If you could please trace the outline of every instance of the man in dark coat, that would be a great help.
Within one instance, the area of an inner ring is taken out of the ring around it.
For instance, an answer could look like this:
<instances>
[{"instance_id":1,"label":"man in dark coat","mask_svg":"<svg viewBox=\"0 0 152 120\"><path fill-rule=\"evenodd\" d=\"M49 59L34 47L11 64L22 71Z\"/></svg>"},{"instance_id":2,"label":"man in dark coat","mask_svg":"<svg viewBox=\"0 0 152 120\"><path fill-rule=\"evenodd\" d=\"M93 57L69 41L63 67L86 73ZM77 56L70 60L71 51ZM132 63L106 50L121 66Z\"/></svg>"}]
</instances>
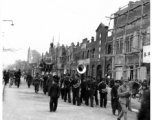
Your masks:
<instances>
[{"instance_id":1,"label":"man in dark coat","mask_svg":"<svg viewBox=\"0 0 152 120\"><path fill-rule=\"evenodd\" d=\"M18 84L17 85L18 89L20 85L20 83L21 73L20 68L16 74L16 80Z\"/></svg>"},{"instance_id":2,"label":"man in dark coat","mask_svg":"<svg viewBox=\"0 0 152 120\"><path fill-rule=\"evenodd\" d=\"M49 93L53 80L53 78L52 73L49 73L47 81L48 89L48 95L49 97Z\"/></svg>"},{"instance_id":3,"label":"man in dark coat","mask_svg":"<svg viewBox=\"0 0 152 120\"><path fill-rule=\"evenodd\" d=\"M112 109L112 113L115 114L115 112L118 108L118 114L120 113L120 109L119 111L118 106L119 103L118 98L119 100L118 96L119 80L115 80L115 85L112 87L111 92L111 101Z\"/></svg>"},{"instance_id":4,"label":"man in dark coat","mask_svg":"<svg viewBox=\"0 0 152 120\"><path fill-rule=\"evenodd\" d=\"M59 80L58 76L54 75L56 76L53 76L53 80L54 79L50 88L49 94L50 98L50 112L55 112L57 109L58 103L58 99L60 95L60 90L59 83L58 85Z\"/></svg>"},{"instance_id":5,"label":"man in dark coat","mask_svg":"<svg viewBox=\"0 0 152 120\"><path fill-rule=\"evenodd\" d=\"M93 81L91 77L89 77L87 83L87 96L86 105L89 105L89 98L90 100L90 106L93 107L94 107L93 103L94 99L94 97L96 86L95 82Z\"/></svg>"},{"instance_id":6,"label":"man in dark coat","mask_svg":"<svg viewBox=\"0 0 152 120\"><path fill-rule=\"evenodd\" d=\"M47 91L48 91L47 86L47 81L48 77L46 73L45 73L43 77L44 80L43 85L43 91L45 95Z\"/></svg>"},{"instance_id":7,"label":"man in dark coat","mask_svg":"<svg viewBox=\"0 0 152 120\"><path fill-rule=\"evenodd\" d=\"M32 82L32 76L30 72L27 74L27 75L26 79L28 87L29 89Z\"/></svg>"},{"instance_id":8,"label":"man in dark coat","mask_svg":"<svg viewBox=\"0 0 152 120\"><path fill-rule=\"evenodd\" d=\"M39 73L36 73L36 75L33 79L33 83L35 88L35 93L38 93L39 89L40 80Z\"/></svg>"},{"instance_id":9,"label":"man in dark coat","mask_svg":"<svg viewBox=\"0 0 152 120\"><path fill-rule=\"evenodd\" d=\"M99 81L94 79L96 78L93 79L93 83L95 86L95 93L94 93L96 105L98 105L98 82L96 81Z\"/></svg>"},{"instance_id":10,"label":"man in dark coat","mask_svg":"<svg viewBox=\"0 0 152 120\"><path fill-rule=\"evenodd\" d=\"M81 92L80 99L81 103L86 100L86 78L82 78L81 87Z\"/></svg>"},{"instance_id":11,"label":"man in dark coat","mask_svg":"<svg viewBox=\"0 0 152 120\"><path fill-rule=\"evenodd\" d=\"M100 96L100 107L103 107L103 103L104 101L104 106L106 109L107 101L107 96L108 92L106 86L106 82L104 78L102 80L98 85Z\"/></svg>"},{"instance_id":12,"label":"man in dark coat","mask_svg":"<svg viewBox=\"0 0 152 120\"><path fill-rule=\"evenodd\" d=\"M66 103L67 97L68 95L68 102L71 103L71 89L70 91L71 85L70 76L68 75L66 75L64 82L64 100Z\"/></svg>"}]
</instances>

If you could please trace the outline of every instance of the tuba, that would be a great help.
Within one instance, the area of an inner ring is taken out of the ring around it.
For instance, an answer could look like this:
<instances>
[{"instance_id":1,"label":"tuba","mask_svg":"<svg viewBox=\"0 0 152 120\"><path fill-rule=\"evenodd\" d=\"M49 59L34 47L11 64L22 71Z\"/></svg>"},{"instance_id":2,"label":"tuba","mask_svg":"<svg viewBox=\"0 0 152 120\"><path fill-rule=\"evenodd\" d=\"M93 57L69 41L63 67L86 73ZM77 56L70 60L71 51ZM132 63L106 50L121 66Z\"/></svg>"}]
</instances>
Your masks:
<instances>
[{"instance_id":1,"label":"tuba","mask_svg":"<svg viewBox=\"0 0 152 120\"><path fill-rule=\"evenodd\" d=\"M82 64L79 64L77 67L77 72L80 74L84 74L86 71L86 66Z\"/></svg>"}]
</instances>

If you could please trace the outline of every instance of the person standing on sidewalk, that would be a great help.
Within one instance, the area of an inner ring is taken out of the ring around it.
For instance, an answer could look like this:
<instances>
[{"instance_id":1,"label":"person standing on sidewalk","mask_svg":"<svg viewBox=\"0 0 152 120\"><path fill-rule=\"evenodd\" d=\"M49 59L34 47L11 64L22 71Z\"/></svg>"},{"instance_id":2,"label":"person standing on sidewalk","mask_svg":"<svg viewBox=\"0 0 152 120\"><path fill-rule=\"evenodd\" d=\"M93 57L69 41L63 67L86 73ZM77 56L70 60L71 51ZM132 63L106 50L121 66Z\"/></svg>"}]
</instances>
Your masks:
<instances>
[{"instance_id":1,"label":"person standing on sidewalk","mask_svg":"<svg viewBox=\"0 0 152 120\"><path fill-rule=\"evenodd\" d=\"M82 79L81 88L81 92L80 99L81 103L84 103L82 102L86 100L86 78L83 77Z\"/></svg>"},{"instance_id":2,"label":"person standing on sidewalk","mask_svg":"<svg viewBox=\"0 0 152 120\"><path fill-rule=\"evenodd\" d=\"M53 75L53 80L52 84L50 88L49 94L50 98L50 112L55 112L57 109L58 103L58 99L60 95L60 88L58 82L59 82L59 78L56 74L54 77Z\"/></svg>"},{"instance_id":3,"label":"person standing on sidewalk","mask_svg":"<svg viewBox=\"0 0 152 120\"><path fill-rule=\"evenodd\" d=\"M103 103L104 101L104 106L106 109L107 103L107 97L108 91L106 85L106 80L103 78L102 80L98 85L100 96L100 107L103 107Z\"/></svg>"},{"instance_id":4,"label":"person standing on sidewalk","mask_svg":"<svg viewBox=\"0 0 152 120\"><path fill-rule=\"evenodd\" d=\"M119 120L123 117L121 116L124 116L124 120L127 120L127 109L128 103L127 105L130 96L131 94L131 92L127 85L128 81L129 80L125 79L122 81L124 82L123 85L121 85L118 89L119 102L121 107L122 108L120 113L117 119L118 120Z\"/></svg>"}]
</instances>

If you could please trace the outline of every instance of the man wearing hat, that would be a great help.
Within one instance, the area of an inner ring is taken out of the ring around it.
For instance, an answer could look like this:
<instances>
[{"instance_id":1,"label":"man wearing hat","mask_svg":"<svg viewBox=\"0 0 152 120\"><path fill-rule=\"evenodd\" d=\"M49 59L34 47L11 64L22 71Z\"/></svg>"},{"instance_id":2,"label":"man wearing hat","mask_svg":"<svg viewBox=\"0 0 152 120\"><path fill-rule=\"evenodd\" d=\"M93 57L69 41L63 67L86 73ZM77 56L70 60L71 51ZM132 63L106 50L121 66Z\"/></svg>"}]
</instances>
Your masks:
<instances>
[{"instance_id":1,"label":"man wearing hat","mask_svg":"<svg viewBox=\"0 0 152 120\"><path fill-rule=\"evenodd\" d=\"M106 81L103 77L101 81L98 85L100 96L100 107L103 107L103 103L104 101L104 106L106 109L107 101L107 97L108 91L106 85Z\"/></svg>"},{"instance_id":2,"label":"man wearing hat","mask_svg":"<svg viewBox=\"0 0 152 120\"><path fill-rule=\"evenodd\" d=\"M117 91L119 87L120 83L120 80L115 80L115 85L112 87L111 92L111 103L112 107L111 105L112 109L112 113L115 114L115 111L118 110L118 116L120 112L120 110L118 108L118 102L119 104L118 99L119 99L118 96L118 91Z\"/></svg>"},{"instance_id":3,"label":"man wearing hat","mask_svg":"<svg viewBox=\"0 0 152 120\"><path fill-rule=\"evenodd\" d=\"M71 90L70 89L71 85L70 76L68 75L66 75L64 82L64 101L66 102L68 96L68 102L71 103Z\"/></svg>"},{"instance_id":4,"label":"man wearing hat","mask_svg":"<svg viewBox=\"0 0 152 120\"><path fill-rule=\"evenodd\" d=\"M82 105L80 103L80 94L79 96L80 89L81 81L79 77L80 76L76 74L74 79L72 80L71 84L72 84L73 98L73 105L75 105L76 103L77 100L77 107L78 106Z\"/></svg>"},{"instance_id":5,"label":"man wearing hat","mask_svg":"<svg viewBox=\"0 0 152 120\"><path fill-rule=\"evenodd\" d=\"M35 77L34 77L33 81L35 88L35 93L38 93L39 89L40 80L39 73L37 72Z\"/></svg>"},{"instance_id":6,"label":"man wearing hat","mask_svg":"<svg viewBox=\"0 0 152 120\"><path fill-rule=\"evenodd\" d=\"M49 92L53 81L53 77L51 73L50 74L49 72L47 81L48 89L48 95L49 97Z\"/></svg>"},{"instance_id":7,"label":"man wearing hat","mask_svg":"<svg viewBox=\"0 0 152 120\"><path fill-rule=\"evenodd\" d=\"M60 95L60 90L58 82L59 82L59 78L56 74L54 77L53 75L53 80L52 84L50 88L49 94L50 98L50 112L55 112L57 109L58 103L58 99Z\"/></svg>"},{"instance_id":8,"label":"man wearing hat","mask_svg":"<svg viewBox=\"0 0 152 120\"><path fill-rule=\"evenodd\" d=\"M122 110L121 111L117 119L118 120L120 120L122 116L124 116L124 120L127 120L127 107L125 107L129 105L127 104L131 93L130 88L128 86L128 79L124 79L123 81L123 85L121 85L118 89L119 102Z\"/></svg>"}]
</instances>

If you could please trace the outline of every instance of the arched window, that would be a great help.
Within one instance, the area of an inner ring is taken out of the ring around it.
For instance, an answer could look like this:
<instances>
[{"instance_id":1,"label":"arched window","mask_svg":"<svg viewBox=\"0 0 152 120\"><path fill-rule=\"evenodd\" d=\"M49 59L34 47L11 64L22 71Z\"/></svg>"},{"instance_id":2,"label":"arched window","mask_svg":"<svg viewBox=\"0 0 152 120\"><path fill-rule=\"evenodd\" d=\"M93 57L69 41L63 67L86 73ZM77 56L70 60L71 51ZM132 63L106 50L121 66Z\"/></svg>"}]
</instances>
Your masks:
<instances>
[{"instance_id":1,"label":"arched window","mask_svg":"<svg viewBox=\"0 0 152 120\"><path fill-rule=\"evenodd\" d=\"M111 54L111 45L108 45L108 54Z\"/></svg>"}]
</instances>

